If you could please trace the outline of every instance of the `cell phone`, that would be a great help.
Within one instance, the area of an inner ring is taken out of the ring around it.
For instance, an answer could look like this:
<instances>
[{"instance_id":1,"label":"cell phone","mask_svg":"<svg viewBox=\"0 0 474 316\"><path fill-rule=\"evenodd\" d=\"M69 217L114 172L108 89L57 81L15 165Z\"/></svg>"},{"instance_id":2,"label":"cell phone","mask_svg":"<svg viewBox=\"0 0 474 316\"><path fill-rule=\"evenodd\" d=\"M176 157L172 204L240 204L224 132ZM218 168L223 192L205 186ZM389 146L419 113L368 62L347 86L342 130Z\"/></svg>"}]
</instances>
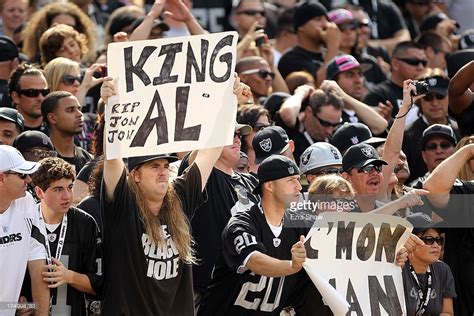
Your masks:
<instances>
[{"instance_id":1,"label":"cell phone","mask_svg":"<svg viewBox=\"0 0 474 316\"><path fill-rule=\"evenodd\" d=\"M100 71L101 77L106 77L108 74L108 70L107 66L103 65L105 66L101 66Z\"/></svg>"},{"instance_id":2,"label":"cell phone","mask_svg":"<svg viewBox=\"0 0 474 316\"><path fill-rule=\"evenodd\" d=\"M262 32L262 36L261 36L257 38L256 37L255 43L257 47L259 47L265 42L264 33L265 32ZM263 30L263 27L259 27L261 26L257 27L256 26L256 31Z\"/></svg>"}]
</instances>

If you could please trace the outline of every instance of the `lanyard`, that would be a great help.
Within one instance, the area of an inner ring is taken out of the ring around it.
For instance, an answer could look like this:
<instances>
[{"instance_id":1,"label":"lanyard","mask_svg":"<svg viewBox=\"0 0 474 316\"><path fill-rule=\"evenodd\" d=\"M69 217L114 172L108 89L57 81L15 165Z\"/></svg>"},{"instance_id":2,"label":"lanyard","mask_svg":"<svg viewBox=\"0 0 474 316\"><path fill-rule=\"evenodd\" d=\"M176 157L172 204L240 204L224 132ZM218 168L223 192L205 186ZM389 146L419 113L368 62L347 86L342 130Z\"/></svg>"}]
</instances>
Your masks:
<instances>
[{"instance_id":1,"label":"lanyard","mask_svg":"<svg viewBox=\"0 0 474 316\"><path fill-rule=\"evenodd\" d=\"M61 260L60 259L64 245L64 242L67 230L67 212L63 217L62 221L61 226L58 243L55 256L54 256L57 260ZM50 266L52 264L52 260L51 258L52 256L48 238L46 238L46 239L47 261ZM40 209L40 214L44 222L44 217Z\"/></svg>"},{"instance_id":2,"label":"lanyard","mask_svg":"<svg viewBox=\"0 0 474 316\"><path fill-rule=\"evenodd\" d=\"M422 290L419 281L418 283L418 278L411 264L408 266L410 267L410 271L418 287L418 295L420 299L420 303L418 304L417 309L415 315L423 315L426 309L428 304L431 297L432 287L432 275L431 271L430 266L428 266L427 273L427 286L424 292Z\"/></svg>"}]
</instances>

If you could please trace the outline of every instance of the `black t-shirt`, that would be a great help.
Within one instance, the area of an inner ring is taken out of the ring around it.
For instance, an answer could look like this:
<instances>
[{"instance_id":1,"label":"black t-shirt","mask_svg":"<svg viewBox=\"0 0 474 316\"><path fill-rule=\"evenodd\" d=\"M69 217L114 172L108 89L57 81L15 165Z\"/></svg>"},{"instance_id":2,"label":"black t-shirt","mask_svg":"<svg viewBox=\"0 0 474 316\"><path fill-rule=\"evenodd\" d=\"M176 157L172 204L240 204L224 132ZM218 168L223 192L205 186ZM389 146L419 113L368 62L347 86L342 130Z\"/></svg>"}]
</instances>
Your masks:
<instances>
[{"instance_id":1,"label":"black t-shirt","mask_svg":"<svg viewBox=\"0 0 474 316\"><path fill-rule=\"evenodd\" d=\"M81 147L75 146L75 156L73 157L65 157L58 155L59 158L61 158L72 165L75 166L76 174L79 173L84 165L93 158L93 156Z\"/></svg>"},{"instance_id":2,"label":"black t-shirt","mask_svg":"<svg viewBox=\"0 0 474 316\"><path fill-rule=\"evenodd\" d=\"M198 315L278 315L283 308L290 306L295 308L297 315L304 315L300 311L301 307L309 313L309 306L317 306L312 302L305 304L305 291L315 293L306 287L311 285L309 279L304 271L284 277L268 277L255 274L246 268L243 264L245 259L253 252L257 251L281 260L291 260L291 248L299 239L301 235L307 235L310 225L290 225L290 214L286 212L283 221L283 228L277 237L268 224L261 208L257 203L247 212L241 212L231 218L222 235L223 252L219 255L213 274L213 278L199 310ZM318 309L307 315L317 315ZM312 297L314 302L317 297Z\"/></svg>"},{"instance_id":3,"label":"black t-shirt","mask_svg":"<svg viewBox=\"0 0 474 316\"><path fill-rule=\"evenodd\" d=\"M49 136L49 129L46 123L44 121L42 124L36 127L32 127L24 126L24 131L39 131Z\"/></svg>"},{"instance_id":4,"label":"black t-shirt","mask_svg":"<svg viewBox=\"0 0 474 316\"><path fill-rule=\"evenodd\" d=\"M456 180L450 192L450 199L448 205L441 209L432 206L433 210L444 219L448 228L446 231L446 242L443 260L449 265L453 274L455 282L457 297L454 311L456 315L470 315L474 314L474 181L464 181Z\"/></svg>"},{"instance_id":5,"label":"black t-shirt","mask_svg":"<svg viewBox=\"0 0 474 316\"><path fill-rule=\"evenodd\" d=\"M93 217L97 224L99 228L99 230L102 230L102 222L100 208L100 201L97 199L91 196L87 196L76 206Z\"/></svg>"},{"instance_id":6,"label":"black t-shirt","mask_svg":"<svg viewBox=\"0 0 474 316\"><path fill-rule=\"evenodd\" d=\"M140 217L135 196L128 185L126 172L125 168L115 190L113 201L108 201L103 190L101 198L103 210L103 236L104 262L103 315L138 315L142 316L153 315L194 315L194 310L191 265L181 261L170 231L164 221L161 228L166 234L166 247L154 244L148 237L143 223ZM175 179L172 185L181 202L183 211L190 220L193 216L194 212L203 200L200 169L194 163L185 174Z\"/></svg>"},{"instance_id":7,"label":"black t-shirt","mask_svg":"<svg viewBox=\"0 0 474 316\"><path fill-rule=\"evenodd\" d=\"M299 46L295 46L283 55L280 60L278 64L278 69L284 79L292 72L299 71L308 71L315 79L317 71L323 63L323 53L314 53L306 50Z\"/></svg>"},{"instance_id":8,"label":"black t-shirt","mask_svg":"<svg viewBox=\"0 0 474 316\"><path fill-rule=\"evenodd\" d=\"M406 182L409 183L424 175L428 171L427 167L422 158L421 151L422 150L420 142L423 132L429 125L426 119L420 116L416 121L405 130L404 135L402 148L407 157L407 161L409 165L410 171L410 175ZM448 125L451 126L458 140L460 139L460 132L456 121L448 117Z\"/></svg>"},{"instance_id":9,"label":"black t-shirt","mask_svg":"<svg viewBox=\"0 0 474 316\"><path fill-rule=\"evenodd\" d=\"M454 280L448 265L443 262L439 261L430 265L430 268L432 276L432 289L429 302L423 315L439 315L441 312L444 298L455 298L456 296ZM427 286L427 274L418 274L416 282L410 270L410 266L407 262L402 270L402 274L404 286L405 298L407 315L415 315L417 308L420 305L419 290L420 288L424 294Z\"/></svg>"},{"instance_id":10,"label":"black t-shirt","mask_svg":"<svg viewBox=\"0 0 474 316\"><path fill-rule=\"evenodd\" d=\"M102 285L101 256L101 241L96 223L92 217L81 210L77 208L71 207L67 214L67 229L60 261L70 270L86 275L89 279L96 293L100 294ZM53 299L52 315L86 315L85 298L85 294L68 285L63 285L58 288L51 290L51 295ZM51 255L55 257L57 249L61 227L61 223L54 231L47 230L47 238L51 251Z\"/></svg>"},{"instance_id":11,"label":"black t-shirt","mask_svg":"<svg viewBox=\"0 0 474 316\"><path fill-rule=\"evenodd\" d=\"M381 102L385 104L387 100L390 101L393 107L392 113L392 117L396 116L402 103L403 97L403 88L397 85L389 79L385 81L373 87L373 88L366 97L364 101L367 104L374 107L377 107L379 102Z\"/></svg>"},{"instance_id":12,"label":"black t-shirt","mask_svg":"<svg viewBox=\"0 0 474 316\"><path fill-rule=\"evenodd\" d=\"M467 136L473 135L474 133L474 100L469 107L465 109L462 113L458 114L457 115L450 112L450 113L456 120L458 124L461 134L462 137Z\"/></svg>"},{"instance_id":13,"label":"black t-shirt","mask_svg":"<svg viewBox=\"0 0 474 316\"><path fill-rule=\"evenodd\" d=\"M231 217L240 211L245 211L258 202L258 198L252 194L252 190L256 186L258 182L252 175L236 173L232 176L214 168L210 175L206 187L206 191L209 198L204 204L200 206L192 220L192 232L195 242L196 257L198 258L198 264L193 266L193 284L195 289L202 293L206 290L210 280L212 271L218 255L221 249L221 233Z\"/></svg>"}]
</instances>

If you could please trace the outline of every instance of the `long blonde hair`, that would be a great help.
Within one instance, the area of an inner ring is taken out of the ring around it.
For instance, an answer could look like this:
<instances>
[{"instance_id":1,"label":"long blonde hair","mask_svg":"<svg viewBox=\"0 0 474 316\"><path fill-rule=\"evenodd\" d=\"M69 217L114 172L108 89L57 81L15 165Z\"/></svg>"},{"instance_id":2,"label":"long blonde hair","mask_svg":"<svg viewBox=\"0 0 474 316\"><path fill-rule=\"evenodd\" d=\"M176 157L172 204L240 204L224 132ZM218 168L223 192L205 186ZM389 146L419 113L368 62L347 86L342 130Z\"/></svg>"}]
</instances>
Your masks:
<instances>
[{"instance_id":1,"label":"long blonde hair","mask_svg":"<svg viewBox=\"0 0 474 316\"><path fill-rule=\"evenodd\" d=\"M463 166L459 173L458 177L462 180L469 181L474 180L474 173L471 169L470 165L470 161L467 161ZM459 149L468 144L474 143L474 136L470 135L472 136L466 136L461 139L456 146L455 151L459 150Z\"/></svg>"},{"instance_id":2,"label":"long blonde hair","mask_svg":"<svg viewBox=\"0 0 474 316\"><path fill-rule=\"evenodd\" d=\"M145 225L146 233L155 244L163 246L166 244L162 234L161 225L166 224L172 237L178 251L180 259L186 263L195 263L194 251L192 247L194 243L190 230L190 223L187 217L184 213L181 202L172 185L168 185L168 190L164 197L160 210L159 215L155 216L148 208L146 204L146 200L143 192L133 178L133 173L137 172L137 168L130 172L128 179L128 183L130 187L135 194L140 217Z\"/></svg>"}]
</instances>

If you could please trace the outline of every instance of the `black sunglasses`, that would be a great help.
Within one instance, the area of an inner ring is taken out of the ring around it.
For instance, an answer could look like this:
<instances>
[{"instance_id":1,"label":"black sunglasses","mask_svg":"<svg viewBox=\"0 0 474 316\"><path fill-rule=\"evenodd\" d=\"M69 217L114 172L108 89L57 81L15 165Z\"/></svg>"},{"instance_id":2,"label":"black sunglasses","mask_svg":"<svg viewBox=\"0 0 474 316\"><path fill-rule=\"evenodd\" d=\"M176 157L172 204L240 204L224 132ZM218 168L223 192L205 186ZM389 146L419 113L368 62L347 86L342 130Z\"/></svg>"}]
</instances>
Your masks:
<instances>
[{"instance_id":1,"label":"black sunglasses","mask_svg":"<svg viewBox=\"0 0 474 316\"><path fill-rule=\"evenodd\" d=\"M335 123L329 122L322 119L315 114L314 115L314 116L320 123L323 127L332 127L334 128L338 126L342 123L342 117L340 121L341 122Z\"/></svg>"},{"instance_id":2,"label":"black sunglasses","mask_svg":"<svg viewBox=\"0 0 474 316\"><path fill-rule=\"evenodd\" d=\"M70 86L74 85L75 81L77 81L80 85L82 81L82 77L80 75L78 76L68 75L64 75L62 79L62 81L66 86Z\"/></svg>"},{"instance_id":3,"label":"black sunglasses","mask_svg":"<svg viewBox=\"0 0 474 316\"><path fill-rule=\"evenodd\" d=\"M424 236L419 238L427 245L433 245L435 241L439 246L443 246L444 244L444 238L440 236L441 237Z\"/></svg>"},{"instance_id":4,"label":"black sunglasses","mask_svg":"<svg viewBox=\"0 0 474 316\"><path fill-rule=\"evenodd\" d=\"M450 148L454 146L452 143L446 142L441 142L440 144L434 143L429 143L425 145L425 150L429 150L430 151L435 150L439 147L438 146L442 149L446 149Z\"/></svg>"},{"instance_id":5,"label":"black sunglasses","mask_svg":"<svg viewBox=\"0 0 474 316\"><path fill-rule=\"evenodd\" d=\"M36 149L33 149L25 151L26 153L30 153L34 156L41 159L49 157L57 157L57 152L38 148L34 148Z\"/></svg>"},{"instance_id":6,"label":"black sunglasses","mask_svg":"<svg viewBox=\"0 0 474 316\"><path fill-rule=\"evenodd\" d=\"M273 81L274 77L275 79L275 73L262 69L250 69L242 72L242 74L250 75L251 74L256 74L263 79L266 79L269 75Z\"/></svg>"},{"instance_id":7,"label":"black sunglasses","mask_svg":"<svg viewBox=\"0 0 474 316\"><path fill-rule=\"evenodd\" d=\"M393 57L399 60L412 66L417 66L420 64L422 64L423 67L426 67L427 65L427 60L414 58L403 58Z\"/></svg>"},{"instance_id":8,"label":"black sunglasses","mask_svg":"<svg viewBox=\"0 0 474 316\"><path fill-rule=\"evenodd\" d=\"M3 172L6 174L17 175L20 179L25 180L28 176L28 174L24 174L15 172Z\"/></svg>"},{"instance_id":9,"label":"black sunglasses","mask_svg":"<svg viewBox=\"0 0 474 316\"><path fill-rule=\"evenodd\" d=\"M234 132L234 138L237 137L238 137L240 141L242 138L242 134L239 132Z\"/></svg>"},{"instance_id":10,"label":"black sunglasses","mask_svg":"<svg viewBox=\"0 0 474 316\"><path fill-rule=\"evenodd\" d=\"M336 174L341 174L342 172L342 168L326 168L314 172L314 175L321 176L321 175Z\"/></svg>"},{"instance_id":11,"label":"black sunglasses","mask_svg":"<svg viewBox=\"0 0 474 316\"><path fill-rule=\"evenodd\" d=\"M372 170L374 170L378 173L381 173L382 171L382 165L367 165L361 168L358 168L358 173L361 173L368 174L372 172Z\"/></svg>"},{"instance_id":12,"label":"black sunglasses","mask_svg":"<svg viewBox=\"0 0 474 316\"><path fill-rule=\"evenodd\" d=\"M243 14L251 16L261 15L263 17L267 16L266 15L265 11L261 10L257 10L249 9L247 10L242 10L237 12L237 14Z\"/></svg>"},{"instance_id":13,"label":"black sunglasses","mask_svg":"<svg viewBox=\"0 0 474 316\"><path fill-rule=\"evenodd\" d=\"M43 97L44 97L48 95L50 91L50 89L46 88L44 89L24 89L17 91L19 93L31 98L38 97L40 93Z\"/></svg>"},{"instance_id":14,"label":"black sunglasses","mask_svg":"<svg viewBox=\"0 0 474 316\"><path fill-rule=\"evenodd\" d=\"M442 100L446 98L446 95L444 95L437 93L428 93L422 98L426 101L431 101L435 99L436 98L438 100Z\"/></svg>"}]
</instances>

